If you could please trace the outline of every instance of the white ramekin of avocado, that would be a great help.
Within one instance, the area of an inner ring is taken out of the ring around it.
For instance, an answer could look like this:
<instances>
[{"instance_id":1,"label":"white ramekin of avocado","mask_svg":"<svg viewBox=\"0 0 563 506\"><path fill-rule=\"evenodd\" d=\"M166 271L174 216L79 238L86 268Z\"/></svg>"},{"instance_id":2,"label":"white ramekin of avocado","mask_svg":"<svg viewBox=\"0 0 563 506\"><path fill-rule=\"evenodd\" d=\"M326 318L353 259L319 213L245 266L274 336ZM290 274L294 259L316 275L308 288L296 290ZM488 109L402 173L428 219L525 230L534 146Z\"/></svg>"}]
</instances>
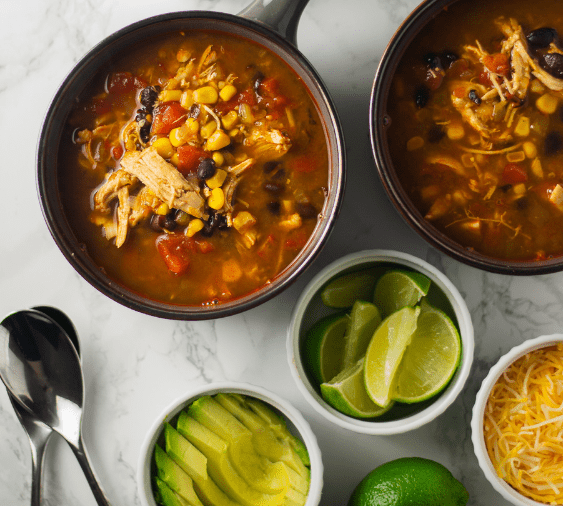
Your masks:
<instances>
[{"instance_id":1,"label":"white ramekin of avocado","mask_svg":"<svg viewBox=\"0 0 563 506\"><path fill-rule=\"evenodd\" d=\"M286 401L262 388L246 384L228 382L202 386L173 402L155 422L142 446L138 471L139 492L142 506L198 506L202 505L231 506L235 504L245 506L267 506L288 505L317 506L320 502L323 480L323 468L320 451L315 435L301 414Z\"/></svg>"},{"instance_id":2,"label":"white ramekin of avocado","mask_svg":"<svg viewBox=\"0 0 563 506\"><path fill-rule=\"evenodd\" d=\"M401 252L382 250L370 250L350 254L330 264L317 274L305 288L294 309L288 332L287 348L291 371L303 395L320 414L337 425L361 433L384 435L409 431L431 421L448 407L461 391L470 371L474 352L474 336L470 314L460 293L445 275L423 260Z\"/></svg>"}]
</instances>

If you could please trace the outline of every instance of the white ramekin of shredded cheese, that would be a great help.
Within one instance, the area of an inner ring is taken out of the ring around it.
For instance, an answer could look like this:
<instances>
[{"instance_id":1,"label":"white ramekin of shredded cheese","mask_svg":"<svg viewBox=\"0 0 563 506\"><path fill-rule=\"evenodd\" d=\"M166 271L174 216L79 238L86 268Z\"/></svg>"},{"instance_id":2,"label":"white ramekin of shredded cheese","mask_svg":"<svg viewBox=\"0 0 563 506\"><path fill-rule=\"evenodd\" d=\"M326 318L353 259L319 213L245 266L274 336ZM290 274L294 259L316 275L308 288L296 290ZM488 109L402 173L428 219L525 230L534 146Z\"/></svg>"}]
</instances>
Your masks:
<instances>
[{"instance_id":1,"label":"white ramekin of shredded cheese","mask_svg":"<svg viewBox=\"0 0 563 506\"><path fill-rule=\"evenodd\" d=\"M518 506L534 506L548 504L563 504L563 334L552 334L529 340L510 350L493 366L484 380L476 398L471 422L473 446L480 466L488 480L505 499Z\"/></svg>"}]
</instances>

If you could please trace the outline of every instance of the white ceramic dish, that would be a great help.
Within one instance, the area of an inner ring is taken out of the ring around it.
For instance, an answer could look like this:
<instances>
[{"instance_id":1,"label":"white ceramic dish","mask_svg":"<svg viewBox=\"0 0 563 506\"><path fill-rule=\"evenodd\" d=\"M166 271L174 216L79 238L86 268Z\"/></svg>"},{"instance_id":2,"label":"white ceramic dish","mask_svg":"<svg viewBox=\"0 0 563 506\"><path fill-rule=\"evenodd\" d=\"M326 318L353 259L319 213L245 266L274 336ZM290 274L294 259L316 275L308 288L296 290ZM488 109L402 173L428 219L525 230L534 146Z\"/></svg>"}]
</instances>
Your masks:
<instances>
[{"instance_id":1,"label":"white ceramic dish","mask_svg":"<svg viewBox=\"0 0 563 506\"><path fill-rule=\"evenodd\" d=\"M311 478L309 492L305 506L319 506L323 484L323 467L320 450L317 440L308 423L299 412L288 402L263 388L243 383L229 382L223 382L201 386L190 391L181 397L173 401L155 421L142 445L137 472L137 482L142 506L158 506L154 499L151 480L151 464L155 444L164 428L164 423L173 419L180 411L198 398L205 395L212 395L222 392L238 393L244 395L254 397L266 403L284 416L288 424L288 428L304 443L308 451L311 463Z\"/></svg>"},{"instance_id":2,"label":"white ceramic dish","mask_svg":"<svg viewBox=\"0 0 563 506\"><path fill-rule=\"evenodd\" d=\"M444 274L423 260L405 253L385 250L367 250L347 255L329 265L317 274L306 287L295 306L288 331L287 348L291 371L300 390L315 410L336 425L360 433L383 435L402 433L419 427L429 422L445 411L461 391L469 374L474 354L474 338L472 321L466 305L460 293ZM430 401L406 407L401 411L395 408L379 419L365 420L356 419L340 413L325 402L307 374L301 360L301 345L307 331L313 323L331 311L322 304L320 293L325 284L332 279L346 273L363 269L380 263L389 264L391 268L406 268L415 270L425 275L445 294L451 305L451 311L457 321L462 343L462 358L458 369L446 389Z\"/></svg>"},{"instance_id":3,"label":"white ceramic dish","mask_svg":"<svg viewBox=\"0 0 563 506\"><path fill-rule=\"evenodd\" d=\"M527 341L513 348L499 359L497 363L492 367L483 382L477 395L473 410L471 425L473 447L480 466L485 476L492 485L505 499L518 506L545 506L546 503L536 501L526 497L518 492L498 476L489 457L485 444L483 423L485 409L491 390L502 373L516 360L532 351L563 342L563 334L552 334L538 337Z\"/></svg>"}]
</instances>

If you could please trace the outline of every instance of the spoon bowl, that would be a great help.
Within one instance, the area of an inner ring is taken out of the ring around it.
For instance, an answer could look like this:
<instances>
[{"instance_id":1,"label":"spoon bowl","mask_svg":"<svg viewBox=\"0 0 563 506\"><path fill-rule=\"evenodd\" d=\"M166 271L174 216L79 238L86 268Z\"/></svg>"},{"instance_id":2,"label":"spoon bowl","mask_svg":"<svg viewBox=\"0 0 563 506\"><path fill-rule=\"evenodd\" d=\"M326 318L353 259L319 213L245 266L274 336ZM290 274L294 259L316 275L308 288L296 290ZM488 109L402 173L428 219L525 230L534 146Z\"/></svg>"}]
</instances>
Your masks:
<instances>
[{"instance_id":1,"label":"spoon bowl","mask_svg":"<svg viewBox=\"0 0 563 506\"><path fill-rule=\"evenodd\" d=\"M83 379L79 355L68 335L58 323L42 312L33 310L22 310L9 315L0 323L0 377L17 403L43 423L61 435L70 445L86 476L88 482L97 501L100 506L109 506L109 502L99 485L92 469L83 443L81 429L84 395Z\"/></svg>"}]
</instances>

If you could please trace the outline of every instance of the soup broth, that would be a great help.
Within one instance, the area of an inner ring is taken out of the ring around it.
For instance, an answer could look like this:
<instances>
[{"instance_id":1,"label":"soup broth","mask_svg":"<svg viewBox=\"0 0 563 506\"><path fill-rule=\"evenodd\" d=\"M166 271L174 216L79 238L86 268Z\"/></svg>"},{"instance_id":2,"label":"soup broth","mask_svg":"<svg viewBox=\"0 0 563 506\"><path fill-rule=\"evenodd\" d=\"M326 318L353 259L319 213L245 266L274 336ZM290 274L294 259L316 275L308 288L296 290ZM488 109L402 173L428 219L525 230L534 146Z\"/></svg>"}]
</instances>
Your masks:
<instances>
[{"instance_id":1,"label":"soup broth","mask_svg":"<svg viewBox=\"0 0 563 506\"><path fill-rule=\"evenodd\" d=\"M59 153L59 183L65 212L76 235L94 262L119 284L154 300L183 305L217 304L251 293L271 281L294 259L307 242L316 225L325 200L328 181L328 154L323 126L314 103L302 81L284 62L264 47L237 36L211 31L192 31L171 34L147 44L114 62L103 74L97 75L71 112Z\"/></svg>"},{"instance_id":2,"label":"soup broth","mask_svg":"<svg viewBox=\"0 0 563 506\"><path fill-rule=\"evenodd\" d=\"M563 9L555 2L490 2L461 0L442 11L415 37L404 54L392 82L387 109L391 122L388 132L388 140L394 167L403 187L420 213L439 230L458 243L490 257L515 261L543 260L563 255Z\"/></svg>"}]
</instances>

